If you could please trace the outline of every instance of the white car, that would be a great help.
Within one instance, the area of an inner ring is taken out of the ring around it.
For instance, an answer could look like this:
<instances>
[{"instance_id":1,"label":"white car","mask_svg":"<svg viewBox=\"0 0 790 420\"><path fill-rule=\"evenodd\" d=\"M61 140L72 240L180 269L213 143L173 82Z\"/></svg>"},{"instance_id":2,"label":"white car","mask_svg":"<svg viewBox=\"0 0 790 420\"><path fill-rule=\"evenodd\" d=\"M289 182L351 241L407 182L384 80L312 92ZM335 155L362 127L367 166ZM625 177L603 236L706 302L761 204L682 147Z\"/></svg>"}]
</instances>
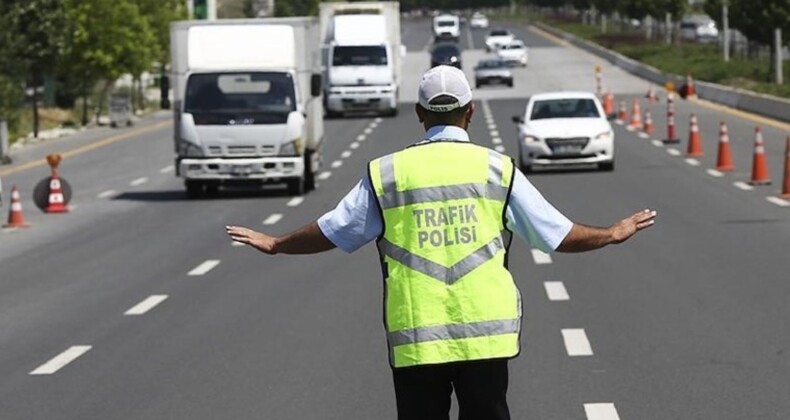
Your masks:
<instances>
[{"instance_id":1,"label":"white car","mask_svg":"<svg viewBox=\"0 0 790 420\"><path fill-rule=\"evenodd\" d=\"M458 16L450 15L441 15L433 18L433 31L436 39L451 39L455 41L458 41L460 37L460 20Z\"/></svg>"},{"instance_id":2,"label":"white car","mask_svg":"<svg viewBox=\"0 0 790 420\"><path fill-rule=\"evenodd\" d=\"M480 13L476 13L472 15L469 23L471 28L478 28L483 29L488 28L489 24L488 18L484 15Z\"/></svg>"},{"instance_id":3,"label":"white car","mask_svg":"<svg viewBox=\"0 0 790 420\"><path fill-rule=\"evenodd\" d=\"M535 166L596 164L602 170L610 171L614 169L614 132L603 111L602 105L593 93L582 92L553 92L533 95L529 100L524 115L512 117L518 127L519 165L524 173L531 172Z\"/></svg>"},{"instance_id":4,"label":"white car","mask_svg":"<svg viewBox=\"0 0 790 420\"><path fill-rule=\"evenodd\" d=\"M505 29L494 29L490 31L485 40L486 47L486 51L490 52L498 50L501 46L509 43L515 39L513 34L509 31Z\"/></svg>"},{"instance_id":5,"label":"white car","mask_svg":"<svg viewBox=\"0 0 790 420\"><path fill-rule=\"evenodd\" d=\"M514 40L500 47L497 51L497 55L499 59L510 65L519 65L525 67L527 66L528 56L528 50L525 44L519 40Z\"/></svg>"}]
</instances>

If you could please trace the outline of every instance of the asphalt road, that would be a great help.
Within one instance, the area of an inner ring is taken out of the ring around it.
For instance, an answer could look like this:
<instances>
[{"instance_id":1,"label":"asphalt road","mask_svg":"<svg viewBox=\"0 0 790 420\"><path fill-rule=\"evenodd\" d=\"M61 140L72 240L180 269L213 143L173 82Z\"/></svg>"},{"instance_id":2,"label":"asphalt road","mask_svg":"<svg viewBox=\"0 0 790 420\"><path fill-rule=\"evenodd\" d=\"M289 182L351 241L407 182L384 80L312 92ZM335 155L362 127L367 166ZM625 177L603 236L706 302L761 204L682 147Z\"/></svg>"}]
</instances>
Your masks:
<instances>
[{"instance_id":1,"label":"asphalt road","mask_svg":"<svg viewBox=\"0 0 790 420\"><path fill-rule=\"evenodd\" d=\"M225 224L239 224L281 233L300 227L329 210L364 174L367 161L420 139L409 89L427 66L428 21L404 22L404 42L409 50L400 116L393 118L361 117L326 121L325 169L318 190L296 201L274 189L262 194L228 192L215 199L186 201L181 183L172 175L172 134L167 115L160 115L130 129L86 133L69 140L42 144L20 153L14 166L0 168L6 187L19 184L31 229L0 232L0 419L394 419L394 400L381 319L382 286L375 248L371 244L351 256L338 251L308 257L267 257L246 248L233 246L223 232ZM524 296L523 351L511 364L510 404L514 419L785 419L790 417L790 328L790 262L790 209L767 199L779 191L785 127L698 103L678 102L678 132L684 144L656 147L664 130L663 104L651 105L658 132L647 139L616 125L617 168L613 173L579 170L538 172L529 178L559 209L577 222L604 226L645 207L658 209L659 225L625 244L588 254L540 256L518 240L511 249L511 268ZM594 89L593 67L598 60L521 26L507 25L532 48L529 68L517 70L516 88L476 91L478 112L470 130L473 140L517 156L516 131L509 117L522 112L530 93L551 89ZM29 201L30 190L48 171L34 163L48 152L83 147L63 162L61 173L76 189L72 213L43 216ZM763 125L773 186L743 190L732 183L749 180L753 128ZM717 121L729 123L737 171L718 177L706 172L715 165ZM649 84L604 64L605 82L621 100L641 97ZM690 165L683 155L690 111L699 114L706 155ZM482 54L483 30L463 35L466 69ZM113 141L91 150L89 145L108 137ZM133 308L141 315L124 315Z\"/></svg>"}]
</instances>

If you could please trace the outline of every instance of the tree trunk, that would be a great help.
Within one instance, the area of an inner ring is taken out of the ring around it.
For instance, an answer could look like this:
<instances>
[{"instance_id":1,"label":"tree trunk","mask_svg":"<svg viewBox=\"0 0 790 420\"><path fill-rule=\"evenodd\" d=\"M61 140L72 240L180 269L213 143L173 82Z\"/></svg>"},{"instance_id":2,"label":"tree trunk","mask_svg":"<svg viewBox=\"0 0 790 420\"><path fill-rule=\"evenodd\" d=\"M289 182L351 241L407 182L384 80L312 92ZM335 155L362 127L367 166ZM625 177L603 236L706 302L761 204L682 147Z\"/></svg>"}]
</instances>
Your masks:
<instances>
[{"instance_id":1,"label":"tree trunk","mask_svg":"<svg viewBox=\"0 0 790 420\"><path fill-rule=\"evenodd\" d=\"M98 105L96 109L96 122L98 126L99 121L107 94L112 83L111 81L105 81L104 87L102 88L100 96Z\"/></svg>"},{"instance_id":2,"label":"tree trunk","mask_svg":"<svg viewBox=\"0 0 790 420\"><path fill-rule=\"evenodd\" d=\"M83 98L82 117L81 121L83 127L88 125L88 99L87 84L86 79L83 79L82 90Z\"/></svg>"}]
</instances>

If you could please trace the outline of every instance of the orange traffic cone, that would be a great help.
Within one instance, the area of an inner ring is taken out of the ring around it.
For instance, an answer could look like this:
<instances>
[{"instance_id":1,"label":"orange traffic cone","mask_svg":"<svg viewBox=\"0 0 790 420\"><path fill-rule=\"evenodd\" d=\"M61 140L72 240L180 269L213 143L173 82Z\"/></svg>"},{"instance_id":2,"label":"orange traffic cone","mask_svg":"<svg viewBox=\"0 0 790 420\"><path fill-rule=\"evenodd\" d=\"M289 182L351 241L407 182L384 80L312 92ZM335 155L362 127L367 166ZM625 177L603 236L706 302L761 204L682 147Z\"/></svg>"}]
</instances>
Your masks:
<instances>
[{"instance_id":1,"label":"orange traffic cone","mask_svg":"<svg viewBox=\"0 0 790 420\"><path fill-rule=\"evenodd\" d=\"M19 193L17 187L14 185L11 192L11 201L8 220L7 224L3 225L3 228L24 228L29 227L24 220L23 212Z\"/></svg>"},{"instance_id":2,"label":"orange traffic cone","mask_svg":"<svg viewBox=\"0 0 790 420\"><path fill-rule=\"evenodd\" d=\"M645 96L648 101L654 103L659 102L659 100L654 87L651 84Z\"/></svg>"},{"instance_id":3,"label":"orange traffic cone","mask_svg":"<svg viewBox=\"0 0 790 420\"><path fill-rule=\"evenodd\" d=\"M722 121L720 125L718 152L716 170L723 172L728 172L734 170L734 166L728 133L728 129L726 123Z\"/></svg>"},{"instance_id":4,"label":"orange traffic cone","mask_svg":"<svg viewBox=\"0 0 790 420\"><path fill-rule=\"evenodd\" d=\"M686 98L688 99L692 99L697 98L697 96L694 81L690 72L687 74L686 83L686 88L687 86L686 94Z\"/></svg>"},{"instance_id":5,"label":"orange traffic cone","mask_svg":"<svg viewBox=\"0 0 790 420\"><path fill-rule=\"evenodd\" d=\"M604 101L604 110L607 117L613 116L615 112L614 109L614 98L612 93L610 89L605 96Z\"/></svg>"},{"instance_id":6,"label":"orange traffic cone","mask_svg":"<svg viewBox=\"0 0 790 420\"><path fill-rule=\"evenodd\" d=\"M645 114L643 132L649 135L653 133L654 129L653 124L652 115L649 109L645 111Z\"/></svg>"},{"instance_id":7,"label":"orange traffic cone","mask_svg":"<svg viewBox=\"0 0 790 420\"><path fill-rule=\"evenodd\" d=\"M61 213L68 212L68 209L65 205L65 201L60 180L58 176L57 171L53 169L52 172L52 176L50 182L50 190L48 200L48 205L45 210L46 213Z\"/></svg>"},{"instance_id":8,"label":"orange traffic cone","mask_svg":"<svg viewBox=\"0 0 790 420\"><path fill-rule=\"evenodd\" d=\"M790 198L790 136L788 136L786 140L786 147L785 154L786 156L784 168L784 175L783 186L781 194L781 197L786 198Z\"/></svg>"},{"instance_id":9,"label":"orange traffic cone","mask_svg":"<svg viewBox=\"0 0 790 420\"><path fill-rule=\"evenodd\" d=\"M755 128L755 137L754 152L752 174L752 178L749 184L756 185L769 185L771 182L768 171L763 138L760 126Z\"/></svg>"},{"instance_id":10,"label":"orange traffic cone","mask_svg":"<svg viewBox=\"0 0 790 420\"><path fill-rule=\"evenodd\" d=\"M692 113L691 116L690 124L689 141L687 149L687 156L692 157L700 157L704 155L702 148L701 140L701 136L699 131L698 122L696 114Z\"/></svg>"},{"instance_id":11,"label":"orange traffic cone","mask_svg":"<svg viewBox=\"0 0 790 420\"><path fill-rule=\"evenodd\" d=\"M627 114L627 109L625 100L620 102L619 110L617 118L617 120L621 123L626 121L628 117Z\"/></svg>"},{"instance_id":12,"label":"orange traffic cone","mask_svg":"<svg viewBox=\"0 0 790 420\"><path fill-rule=\"evenodd\" d=\"M629 126L635 129L642 129L641 113L639 99L634 97L632 108L631 118Z\"/></svg>"}]
</instances>

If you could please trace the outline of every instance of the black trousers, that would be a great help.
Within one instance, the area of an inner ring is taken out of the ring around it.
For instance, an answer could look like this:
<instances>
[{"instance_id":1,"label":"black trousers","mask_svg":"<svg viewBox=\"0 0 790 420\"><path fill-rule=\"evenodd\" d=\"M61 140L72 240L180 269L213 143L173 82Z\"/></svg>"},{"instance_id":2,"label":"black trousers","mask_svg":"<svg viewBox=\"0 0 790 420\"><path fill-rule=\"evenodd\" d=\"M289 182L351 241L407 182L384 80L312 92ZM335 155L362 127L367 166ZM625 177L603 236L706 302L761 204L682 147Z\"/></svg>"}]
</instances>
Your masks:
<instances>
[{"instance_id":1,"label":"black trousers","mask_svg":"<svg viewBox=\"0 0 790 420\"><path fill-rule=\"evenodd\" d=\"M459 403L459 420L510 420L506 397L508 382L508 359L494 359L489 360L400 368L393 368L393 374L398 415L398 420L449 420L449 412L451 405L451 395L454 389Z\"/></svg>"}]
</instances>

